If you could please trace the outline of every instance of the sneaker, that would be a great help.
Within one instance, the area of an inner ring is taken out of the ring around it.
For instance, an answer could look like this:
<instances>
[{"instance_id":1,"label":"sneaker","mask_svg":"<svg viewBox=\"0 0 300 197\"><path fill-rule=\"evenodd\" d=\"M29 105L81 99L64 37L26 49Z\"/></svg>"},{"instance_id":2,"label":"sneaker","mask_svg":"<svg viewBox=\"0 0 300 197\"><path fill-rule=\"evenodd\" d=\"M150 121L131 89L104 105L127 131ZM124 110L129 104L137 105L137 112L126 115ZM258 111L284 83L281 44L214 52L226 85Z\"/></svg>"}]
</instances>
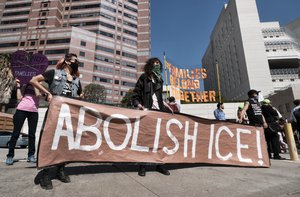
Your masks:
<instances>
[{"instance_id":1,"label":"sneaker","mask_svg":"<svg viewBox=\"0 0 300 197\"><path fill-rule=\"evenodd\" d=\"M35 159L34 155L32 155L27 158L27 162L34 163L36 163L36 159Z\"/></svg>"},{"instance_id":2,"label":"sneaker","mask_svg":"<svg viewBox=\"0 0 300 197\"><path fill-rule=\"evenodd\" d=\"M161 165L157 165L156 170L157 171L163 174L168 176L169 174L170 176L170 172Z\"/></svg>"},{"instance_id":3,"label":"sneaker","mask_svg":"<svg viewBox=\"0 0 300 197\"><path fill-rule=\"evenodd\" d=\"M64 167L59 167L57 172L57 176L56 176L58 180L60 180L62 182L67 183L71 182L70 178L66 173L64 169Z\"/></svg>"},{"instance_id":4,"label":"sneaker","mask_svg":"<svg viewBox=\"0 0 300 197\"><path fill-rule=\"evenodd\" d=\"M50 179L48 172L47 172L43 170L45 172L42 172L42 174L39 180L39 183L42 188L46 190L50 190L53 189L52 181Z\"/></svg>"},{"instance_id":5,"label":"sneaker","mask_svg":"<svg viewBox=\"0 0 300 197\"><path fill-rule=\"evenodd\" d=\"M13 165L13 157L7 157L5 164L6 162L6 165Z\"/></svg>"},{"instance_id":6,"label":"sneaker","mask_svg":"<svg viewBox=\"0 0 300 197\"><path fill-rule=\"evenodd\" d=\"M146 169L144 165L140 165L138 173L139 176L146 176Z\"/></svg>"}]
</instances>

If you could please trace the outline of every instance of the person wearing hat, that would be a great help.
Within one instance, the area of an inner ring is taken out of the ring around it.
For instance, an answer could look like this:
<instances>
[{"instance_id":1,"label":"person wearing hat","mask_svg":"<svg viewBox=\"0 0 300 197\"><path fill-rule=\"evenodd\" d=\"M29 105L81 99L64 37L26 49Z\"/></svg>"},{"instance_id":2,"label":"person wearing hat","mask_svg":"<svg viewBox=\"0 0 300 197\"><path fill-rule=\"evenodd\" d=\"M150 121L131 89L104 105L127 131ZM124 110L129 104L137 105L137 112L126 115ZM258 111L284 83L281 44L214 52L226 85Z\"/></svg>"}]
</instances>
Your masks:
<instances>
[{"instance_id":1,"label":"person wearing hat","mask_svg":"<svg viewBox=\"0 0 300 197\"><path fill-rule=\"evenodd\" d=\"M261 108L263 116L264 116L268 126L269 127L265 128L265 136L267 144L269 157L272 158L277 159L279 160L284 159L279 155L280 151L280 145L278 132L282 132L280 131L282 130L278 122L279 118L279 115L276 109L271 105L271 101L268 99L264 99L263 102L263 104ZM271 156L271 152L273 151L273 157Z\"/></svg>"},{"instance_id":2,"label":"person wearing hat","mask_svg":"<svg viewBox=\"0 0 300 197\"><path fill-rule=\"evenodd\" d=\"M249 122L250 125L267 128L268 126L263 115L261 110L261 106L258 100L258 95L260 91L259 91L252 89L248 91L248 99L249 100L245 101L239 120L240 123L244 122L243 121L243 117L247 114Z\"/></svg>"}]
</instances>

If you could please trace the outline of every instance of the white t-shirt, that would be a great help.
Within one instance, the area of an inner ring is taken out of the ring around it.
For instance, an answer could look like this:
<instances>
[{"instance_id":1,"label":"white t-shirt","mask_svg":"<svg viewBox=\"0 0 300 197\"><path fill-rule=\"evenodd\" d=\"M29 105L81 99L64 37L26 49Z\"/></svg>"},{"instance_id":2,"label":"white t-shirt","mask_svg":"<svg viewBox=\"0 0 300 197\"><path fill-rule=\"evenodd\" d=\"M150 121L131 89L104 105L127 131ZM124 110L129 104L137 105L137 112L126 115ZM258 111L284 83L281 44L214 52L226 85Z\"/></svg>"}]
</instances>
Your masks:
<instances>
[{"instance_id":1,"label":"white t-shirt","mask_svg":"<svg viewBox=\"0 0 300 197\"><path fill-rule=\"evenodd\" d=\"M157 97L155 93L152 95L153 104L152 105L152 109L156 109L159 110L160 109L159 106Z\"/></svg>"}]
</instances>

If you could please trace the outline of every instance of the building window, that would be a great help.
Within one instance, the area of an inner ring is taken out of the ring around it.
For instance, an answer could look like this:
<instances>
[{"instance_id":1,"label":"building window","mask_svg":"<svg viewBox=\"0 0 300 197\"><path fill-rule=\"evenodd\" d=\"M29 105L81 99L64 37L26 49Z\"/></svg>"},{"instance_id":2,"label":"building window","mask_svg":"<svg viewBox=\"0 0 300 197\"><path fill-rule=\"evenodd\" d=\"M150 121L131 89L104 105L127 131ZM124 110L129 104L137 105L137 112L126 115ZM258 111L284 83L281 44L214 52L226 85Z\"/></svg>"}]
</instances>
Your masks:
<instances>
[{"instance_id":1,"label":"building window","mask_svg":"<svg viewBox=\"0 0 300 197\"><path fill-rule=\"evenodd\" d=\"M39 13L40 16L45 17L47 16L48 12L47 11L43 11Z\"/></svg>"},{"instance_id":2,"label":"building window","mask_svg":"<svg viewBox=\"0 0 300 197\"><path fill-rule=\"evenodd\" d=\"M42 3L42 8L46 8L49 7L49 3L48 2L46 3Z\"/></svg>"},{"instance_id":3,"label":"building window","mask_svg":"<svg viewBox=\"0 0 300 197\"><path fill-rule=\"evenodd\" d=\"M35 46L35 41L31 41L30 44L30 46Z\"/></svg>"},{"instance_id":4,"label":"building window","mask_svg":"<svg viewBox=\"0 0 300 197\"><path fill-rule=\"evenodd\" d=\"M40 45L42 45L46 42L43 40L42 40L40 41Z\"/></svg>"},{"instance_id":5,"label":"building window","mask_svg":"<svg viewBox=\"0 0 300 197\"><path fill-rule=\"evenodd\" d=\"M116 84L119 84L119 80L114 80L115 85Z\"/></svg>"},{"instance_id":6,"label":"building window","mask_svg":"<svg viewBox=\"0 0 300 197\"><path fill-rule=\"evenodd\" d=\"M46 20L39 20L38 23L38 25L42 26L46 24Z\"/></svg>"},{"instance_id":7,"label":"building window","mask_svg":"<svg viewBox=\"0 0 300 197\"><path fill-rule=\"evenodd\" d=\"M18 46L18 42L14 43L2 43L0 44L0 48L13 47L17 47Z\"/></svg>"},{"instance_id":8,"label":"building window","mask_svg":"<svg viewBox=\"0 0 300 197\"><path fill-rule=\"evenodd\" d=\"M96 50L99 50L104 51L110 53L114 53L114 49L107 48L102 46L96 45Z\"/></svg>"},{"instance_id":9,"label":"building window","mask_svg":"<svg viewBox=\"0 0 300 197\"><path fill-rule=\"evenodd\" d=\"M69 43L70 42L70 38L65 38L67 39L61 39L51 40L47 40L47 44L54 44Z\"/></svg>"},{"instance_id":10,"label":"building window","mask_svg":"<svg viewBox=\"0 0 300 197\"><path fill-rule=\"evenodd\" d=\"M82 46L86 46L86 42L85 41L81 41L80 45Z\"/></svg>"},{"instance_id":11,"label":"building window","mask_svg":"<svg viewBox=\"0 0 300 197\"><path fill-rule=\"evenodd\" d=\"M69 50L67 49L58 49L56 50L47 50L45 51L45 55L58 54L65 54L69 53Z\"/></svg>"},{"instance_id":12,"label":"building window","mask_svg":"<svg viewBox=\"0 0 300 197\"><path fill-rule=\"evenodd\" d=\"M83 57L85 57L85 52L80 51L79 55Z\"/></svg>"},{"instance_id":13,"label":"building window","mask_svg":"<svg viewBox=\"0 0 300 197\"><path fill-rule=\"evenodd\" d=\"M84 67L84 63L83 62L79 62L79 67Z\"/></svg>"},{"instance_id":14,"label":"building window","mask_svg":"<svg viewBox=\"0 0 300 197\"><path fill-rule=\"evenodd\" d=\"M20 45L21 46L25 46L25 42L21 42Z\"/></svg>"}]
</instances>

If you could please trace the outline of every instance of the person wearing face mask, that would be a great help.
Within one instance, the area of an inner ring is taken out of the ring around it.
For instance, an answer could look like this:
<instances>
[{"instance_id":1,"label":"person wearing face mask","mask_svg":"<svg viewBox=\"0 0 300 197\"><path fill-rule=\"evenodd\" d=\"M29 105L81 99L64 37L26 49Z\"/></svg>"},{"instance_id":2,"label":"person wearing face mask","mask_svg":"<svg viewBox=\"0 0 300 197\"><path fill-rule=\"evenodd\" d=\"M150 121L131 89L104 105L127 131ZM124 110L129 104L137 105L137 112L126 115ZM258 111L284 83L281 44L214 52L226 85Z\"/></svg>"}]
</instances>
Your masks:
<instances>
[{"instance_id":1,"label":"person wearing face mask","mask_svg":"<svg viewBox=\"0 0 300 197\"><path fill-rule=\"evenodd\" d=\"M56 65L56 69L49 70L42 74L36 76L31 79L30 82L34 87L38 89L42 92L46 93L46 100L50 103L54 95L64 96L68 97L77 98L83 97L82 89L81 84L79 78L78 63L77 54L70 53L65 55L65 58L61 59ZM53 188L51 180L49 174L49 169L47 168L41 171L36 178L35 181L36 184L40 184L42 188L48 190ZM66 183L70 183L70 177L66 174L65 170L65 164L60 164L56 166L56 178L62 182ZM44 81L49 85L49 89L47 89L40 83ZM44 121L46 120L48 113L46 113ZM41 134L44 132L48 132L42 129Z\"/></svg>"},{"instance_id":2,"label":"person wearing face mask","mask_svg":"<svg viewBox=\"0 0 300 197\"><path fill-rule=\"evenodd\" d=\"M165 112L169 111L173 113L172 109L170 107L167 103L163 101L162 93L163 89L163 82L161 74L162 70L162 65L161 61L157 58L150 58L146 63L144 67L144 72L139 78L134 88L132 98L133 104L136 108L140 110L144 110L148 109L157 110ZM170 175L169 170L165 169L163 165L157 165L156 168L157 171L165 175ZM144 164L140 166L138 174L140 176L146 176L146 167Z\"/></svg>"},{"instance_id":3,"label":"person wearing face mask","mask_svg":"<svg viewBox=\"0 0 300 197\"><path fill-rule=\"evenodd\" d=\"M241 123L242 123L244 115L247 114L249 122L250 125L267 128L268 126L262 113L261 106L261 105L258 100L258 97L259 91L252 89L248 91L248 99L244 104L239 121Z\"/></svg>"},{"instance_id":4,"label":"person wearing face mask","mask_svg":"<svg viewBox=\"0 0 300 197\"><path fill-rule=\"evenodd\" d=\"M224 105L222 102L217 104L217 109L214 110L214 115L217 120L224 120L222 121L226 120L224 110Z\"/></svg>"}]
</instances>

